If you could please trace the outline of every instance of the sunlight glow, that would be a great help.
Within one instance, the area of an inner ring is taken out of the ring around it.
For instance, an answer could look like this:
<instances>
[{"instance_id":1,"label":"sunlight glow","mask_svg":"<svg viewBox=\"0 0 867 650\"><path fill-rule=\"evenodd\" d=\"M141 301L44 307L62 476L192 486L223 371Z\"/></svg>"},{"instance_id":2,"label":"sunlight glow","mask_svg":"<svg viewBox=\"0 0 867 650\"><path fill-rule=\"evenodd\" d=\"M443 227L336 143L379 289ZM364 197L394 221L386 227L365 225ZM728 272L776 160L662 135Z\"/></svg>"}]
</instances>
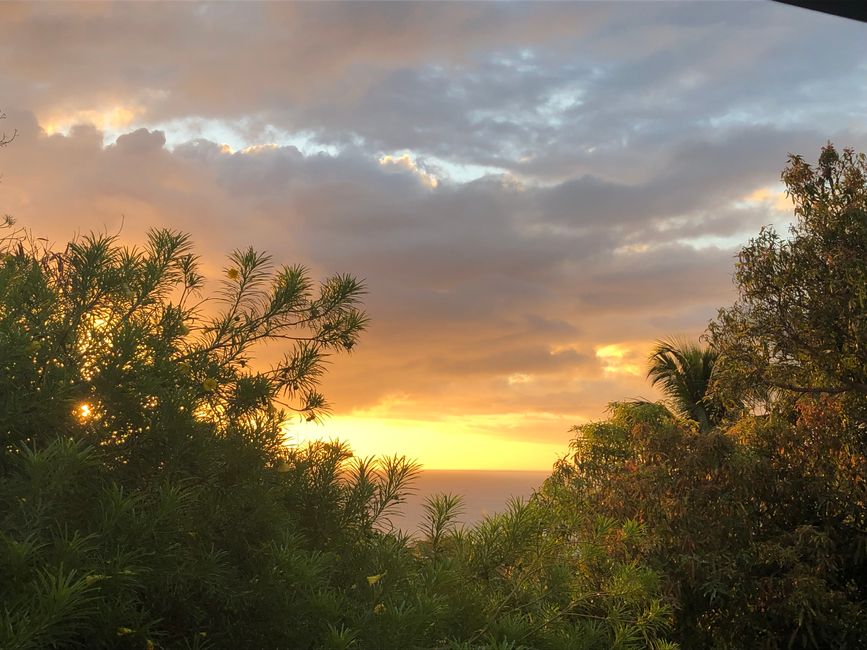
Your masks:
<instances>
[{"instance_id":1,"label":"sunlight glow","mask_svg":"<svg viewBox=\"0 0 867 650\"><path fill-rule=\"evenodd\" d=\"M763 204L772 208L778 212L791 213L793 208L793 203L790 197L786 196L785 190L781 188L767 187L761 187L744 196L741 202L750 206L760 205Z\"/></svg>"},{"instance_id":2,"label":"sunlight glow","mask_svg":"<svg viewBox=\"0 0 867 650\"><path fill-rule=\"evenodd\" d=\"M40 117L39 121L46 134L50 135L58 133L67 134L72 127L78 124L91 124L104 132L113 131L130 126L144 110L140 108L120 105L115 105L105 108L69 111L65 112L58 112Z\"/></svg>"},{"instance_id":3,"label":"sunlight glow","mask_svg":"<svg viewBox=\"0 0 867 650\"><path fill-rule=\"evenodd\" d=\"M622 359L629 350L619 344L610 344L596 348L595 353L596 357L602 359Z\"/></svg>"},{"instance_id":4,"label":"sunlight glow","mask_svg":"<svg viewBox=\"0 0 867 650\"><path fill-rule=\"evenodd\" d=\"M603 363L603 369L604 373L633 375L638 376L642 374L642 367L632 361L631 349L622 344L609 344L595 348L595 356Z\"/></svg>"},{"instance_id":5,"label":"sunlight glow","mask_svg":"<svg viewBox=\"0 0 867 650\"><path fill-rule=\"evenodd\" d=\"M192 415L197 421L204 422L212 421L217 417L218 413L210 403L203 402L194 409Z\"/></svg>"},{"instance_id":6,"label":"sunlight glow","mask_svg":"<svg viewBox=\"0 0 867 650\"><path fill-rule=\"evenodd\" d=\"M246 147L241 150L242 154L252 155L275 150L281 148L275 143L263 143L261 144L254 144ZM228 145L223 145L224 147L228 147Z\"/></svg>"},{"instance_id":7,"label":"sunlight glow","mask_svg":"<svg viewBox=\"0 0 867 650\"><path fill-rule=\"evenodd\" d=\"M432 174L418 165L417 161L408 154L405 153L399 156L384 155L379 158L379 162L380 166L387 168L391 167L410 171L418 177L422 184L434 190L439 184L438 179Z\"/></svg>"},{"instance_id":8,"label":"sunlight glow","mask_svg":"<svg viewBox=\"0 0 867 650\"><path fill-rule=\"evenodd\" d=\"M85 403L81 403L78 408L78 415L80 419L85 420L89 419L93 416L91 405Z\"/></svg>"},{"instance_id":9,"label":"sunlight glow","mask_svg":"<svg viewBox=\"0 0 867 650\"><path fill-rule=\"evenodd\" d=\"M651 249L651 245L646 243L637 243L633 244L627 244L619 247L614 250L614 254L639 254L647 252Z\"/></svg>"},{"instance_id":10,"label":"sunlight glow","mask_svg":"<svg viewBox=\"0 0 867 650\"><path fill-rule=\"evenodd\" d=\"M292 421L284 426L288 445L303 445L314 440L340 440L348 442L357 457L398 455L421 461L425 469L550 470L553 464L562 453L568 440L568 429L574 418L551 416L547 422L545 414L538 414L538 422L532 422L532 414L499 414L489 416L467 417L446 417L439 421L405 418L382 418L363 415L334 416L321 425ZM519 440L508 436L508 431L518 425L523 429L543 427L563 432L563 439L556 442Z\"/></svg>"}]
</instances>

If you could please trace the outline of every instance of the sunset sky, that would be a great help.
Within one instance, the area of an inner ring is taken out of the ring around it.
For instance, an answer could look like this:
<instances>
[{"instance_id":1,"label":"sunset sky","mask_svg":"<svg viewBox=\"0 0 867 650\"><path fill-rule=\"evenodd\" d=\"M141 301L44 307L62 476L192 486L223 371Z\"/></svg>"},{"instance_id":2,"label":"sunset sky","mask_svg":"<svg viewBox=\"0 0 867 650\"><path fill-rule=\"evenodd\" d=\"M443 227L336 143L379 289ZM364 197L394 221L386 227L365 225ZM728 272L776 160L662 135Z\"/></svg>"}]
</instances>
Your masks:
<instances>
[{"instance_id":1,"label":"sunset sky","mask_svg":"<svg viewBox=\"0 0 867 650\"><path fill-rule=\"evenodd\" d=\"M0 106L8 115L1 127L19 134L0 154L0 211L61 246L76 234L100 229L139 243L148 227L171 227L192 233L210 278L219 276L226 252L249 245L270 251L278 262L307 264L317 277L345 271L366 279L371 326L353 355L335 358L323 387L336 413L323 425L296 435L346 438L359 454L398 453L418 458L428 468L546 469L566 450L570 426L601 417L610 400L657 396L644 379L646 354L655 338L675 334L697 337L717 310L734 298L731 277L736 250L764 224L786 225L792 212L777 179L790 151L814 159L826 141L867 151L867 24L766 2L498 3L155 4L0 4Z\"/></svg>"}]
</instances>

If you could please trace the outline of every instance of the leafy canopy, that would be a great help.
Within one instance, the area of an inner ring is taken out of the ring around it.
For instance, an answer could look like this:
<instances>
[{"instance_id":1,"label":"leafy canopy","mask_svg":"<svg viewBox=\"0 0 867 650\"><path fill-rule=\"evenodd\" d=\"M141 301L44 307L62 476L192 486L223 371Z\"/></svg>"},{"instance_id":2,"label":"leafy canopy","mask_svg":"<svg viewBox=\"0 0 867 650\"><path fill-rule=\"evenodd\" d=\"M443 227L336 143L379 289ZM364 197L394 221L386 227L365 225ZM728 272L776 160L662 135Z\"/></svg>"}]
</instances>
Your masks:
<instances>
[{"instance_id":1,"label":"leafy canopy","mask_svg":"<svg viewBox=\"0 0 867 650\"><path fill-rule=\"evenodd\" d=\"M841 154L830 144L823 148L816 167L807 164L801 156L791 155L782 176L797 219L786 239L768 226L739 253L735 276L740 298L733 306L721 310L709 329L710 342L722 354L715 383L720 394L739 399L765 401L777 392L825 394L852 393L867 397L867 211L867 157L845 148Z\"/></svg>"},{"instance_id":2,"label":"leafy canopy","mask_svg":"<svg viewBox=\"0 0 867 650\"><path fill-rule=\"evenodd\" d=\"M315 286L301 266L271 268L269 257L248 249L231 255L215 299L202 299L206 287L187 236L168 231L153 231L143 249L124 247L111 237L91 235L55 253L9 224L0 247L0 648L15 650L50 648L292 648L403 650L408 648L543 649L674 648L662 640L673 619L655 572L633 561L629 552L643 533L639 527L560 508L518 502L471 530L456 526L457 498L433 497L420 540L392 530L389 518L407 495L419 466L403 458L356 459L344 444L316 442L302 448L287 447L283 424L289 414L315 419L328 407L317 387L329 355L352 349L367 320L357 303L364 287L351 276L334 276ZM289 350L271 368L256 363L256 351L273 343Z\"/></svg>"},{"instance_id":3,"label":"leafy canopy","mask_svg":"<svg viewBox=\"0 0 867 650\"><path fill-rule=\"evenodd\" d=\"M112 236L91 235L69 245L63 255L43 248L36 240L28 250L20 232L12 232L0 242L0 325L4 339L3 375L0 379L0 407L6 412L7 444L33 442L39 435L48 435L64 422L70 427L86 419L92 437L119 450L159 435L154 418L167 407L175 407L202 421L226 419L256 429L258 420L283 417L277 406L314 420L329 408L317 386L329 353L352 349L367 320L357 304L365 288L355 277L336 275L315 287L303 266L288 266L272 271L270 257L250 249L232 253L215 299L200 299L203 281L187 235L165 230L150 232L144 248L120 247ZM275 341L290 350L269 369L251 369L255 346Z\"/></svg>"},{"instance_id":4,"label":"leafy canopy","mask_svg":"<svg viewBox=\"0 0 867 650\"><path fill-rule=\"evenodd\" d=\"M830 144L822 150L816 169L794 155L782 174L798 219L786 239L767 227L740 252L735 277L739 295L733 307L723 308L708 330L709 349L677 341L660 341L650 359L649 377L664 390L673 409L645 402L613 403L608 419L575 427L571 453L560 462L539 497L556 504L574 504L588 514L642 523L648 531L634 557L659 572L675 605L674 638L689 648L862 648L867 640L867 505L864 479L867 469L867 158L845 149L840 155ZM677 415L700 422L698 432Z\"/></svg>"}]
</instances>

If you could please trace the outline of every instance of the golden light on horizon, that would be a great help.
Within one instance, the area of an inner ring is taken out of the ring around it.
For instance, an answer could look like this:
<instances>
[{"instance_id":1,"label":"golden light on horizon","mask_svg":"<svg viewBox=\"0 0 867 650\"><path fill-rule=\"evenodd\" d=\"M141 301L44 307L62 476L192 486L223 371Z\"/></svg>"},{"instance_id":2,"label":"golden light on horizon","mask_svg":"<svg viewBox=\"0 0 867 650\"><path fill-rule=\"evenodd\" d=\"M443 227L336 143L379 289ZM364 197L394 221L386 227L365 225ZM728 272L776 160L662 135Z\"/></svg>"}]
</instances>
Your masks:
<instances>
[{"instance_id":1,"label":"golden light on horizon","mask_svg":"<svg viewBox=\"0 0 867 650\"><path fill-rule=\"evenodd\" d=\"M553 464L566 448L568 440L568 428L582 418L556 416L548 414L513 414L503 414L445 417L439 420L415 419L408 417L378 417L374 415L340 415L330 418L323 424L292 421L283 426L289 444L302 446L315 440L339 440L347 442L355 455L361 457L398 455L422 462L424 469L453 470L550 470ZM503 434L511 430L532 430L542 422L549 426L556 421L555 430L564 432L560 442L530 441Z\"/></svg>"}]
</instances>

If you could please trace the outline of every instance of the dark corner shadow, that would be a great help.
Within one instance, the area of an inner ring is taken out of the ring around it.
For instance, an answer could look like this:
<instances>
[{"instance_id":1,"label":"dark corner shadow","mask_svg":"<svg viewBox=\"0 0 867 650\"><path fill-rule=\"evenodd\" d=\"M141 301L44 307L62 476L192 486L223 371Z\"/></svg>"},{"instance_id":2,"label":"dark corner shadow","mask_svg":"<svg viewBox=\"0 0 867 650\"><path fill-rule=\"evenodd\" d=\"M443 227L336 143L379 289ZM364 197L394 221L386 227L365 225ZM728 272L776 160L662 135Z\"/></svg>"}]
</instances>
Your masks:
<instances>
[{"instance_id":1,"label":"dark corner shadow","mask_svg":"<svg viewBox=\"0 0 867 650\"><path fill-rule=\"evenodd\" d=\"M772 1L846 18L862 22L867 22L867 4L860 0L772 0Z\"/></svg>"}]
</instances>

